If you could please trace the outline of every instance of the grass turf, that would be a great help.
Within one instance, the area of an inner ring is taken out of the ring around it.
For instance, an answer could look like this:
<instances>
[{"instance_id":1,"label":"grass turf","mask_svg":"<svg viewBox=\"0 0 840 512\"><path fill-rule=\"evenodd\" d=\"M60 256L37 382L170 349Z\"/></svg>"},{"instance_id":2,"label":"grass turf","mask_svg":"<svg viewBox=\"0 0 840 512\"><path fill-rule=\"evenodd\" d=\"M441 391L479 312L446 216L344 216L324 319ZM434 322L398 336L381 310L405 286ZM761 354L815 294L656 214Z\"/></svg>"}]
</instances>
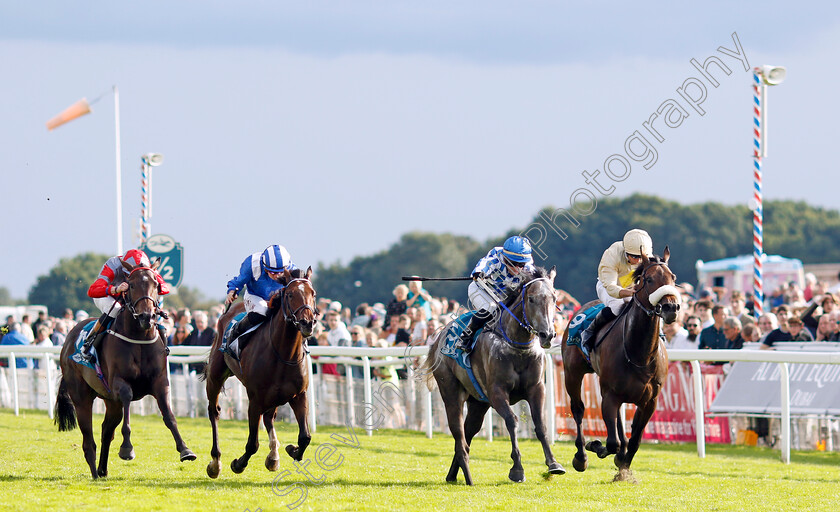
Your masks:
<instances>
[{"instance_id":1,"label":"grass turf","mask_svg":"<svg viewBox=\"0 0 840 512\"><path fill-rule=\"evenodd\" d=\"M132 417L132 440L138 458L125 462L116 455L122 438L118 430L111 448L108 478L91 481L81 450L81 435L78 430L59 433L44 411L23 411L17 418L8 410L0 410L0 510L178 510L261 511L287 510L298 502L297 510L613 510L835 510L840 500L840 453L793 452L790 466L780 463L779 452L765 448L707 445L707 458L698 459L695 445L643 445L632 464L638 484L612 481L616 471L611 459L590 458L589 470L579 474L572 469L573 443L556 443L552 449L569 474L544 478L545 465L539 443L529 440L520 442L527 481L517 485L506 480L511 464L509 440L473 440L471 464L475 487L464 486L462 474L457 485L443 482L452 457L452 437L437 434L430 440L420 433L404 431L378 431L370 438L357 429L358 448L342 443L339 437L350 438L347 428L319 427L304 458L312 483L297 468L281 448L296 439L296 426L278 423L278 438L281 444L280 471L269 473L263 465L267 452L267 435L261 430L260 449L242 475L230 471L229 462L242 454L248 432L245 421L221 421L222 474L216 481L206 476L211 438L208 420L179 418L180 432L199 460L179 463L174 442L159 416ZM95 417L94 430L98 445L100 417ZM334 466L328 472L317 465L316 452L325 466Z\"/></svg>"}]
</instances>

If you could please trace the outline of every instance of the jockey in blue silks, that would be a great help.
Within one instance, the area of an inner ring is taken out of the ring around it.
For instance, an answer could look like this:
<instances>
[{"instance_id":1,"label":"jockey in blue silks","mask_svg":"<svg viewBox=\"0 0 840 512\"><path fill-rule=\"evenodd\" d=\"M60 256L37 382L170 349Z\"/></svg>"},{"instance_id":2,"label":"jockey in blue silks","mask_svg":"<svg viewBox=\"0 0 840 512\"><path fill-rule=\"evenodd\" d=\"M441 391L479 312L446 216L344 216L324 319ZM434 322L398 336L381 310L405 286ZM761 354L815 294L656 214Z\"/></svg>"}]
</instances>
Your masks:
<instances>
[{"instance_id":1,"label":"jockey in blue silks","mask_svg":"<svg viewBox=\"0 0 840 512\"><path fill-rule=\"evenodd\" d=\"M475 311L468 326L462 333L455 347L468 352L472 351L474 334L488 323L497 313L499 299L503 300L511 289L516 288L521 283L523 270L532 273L535 269L531 253L531 245L529 239L519 236L512 236L506 240L502 247L495 247L489 251L487 255L478 262L471 275L473 280L468 289L468 296L472 307Z\"/></svg>"},{"instance_id":2,"label":"jockey in blue silks","mask_svg":"<svg viewBox=\"0 0 840 512\"><path fill-rule=\"evenodd\" d=\"M229 304L235 300L239 293L244 287L243 301L247 314L243 319L236 324L229 339L234 340L249 329L265 320L268 312L268 301L272 294L284 289L286 285L283 271L296 269L286 248L280 245L273 245L266 248L262 253L255 253L247 257L241 266L239 275L230 280L227 284L227 295L225 303ZM240 349L244 348L244 338L239 343Z\"/></svg>"}]
</instances>

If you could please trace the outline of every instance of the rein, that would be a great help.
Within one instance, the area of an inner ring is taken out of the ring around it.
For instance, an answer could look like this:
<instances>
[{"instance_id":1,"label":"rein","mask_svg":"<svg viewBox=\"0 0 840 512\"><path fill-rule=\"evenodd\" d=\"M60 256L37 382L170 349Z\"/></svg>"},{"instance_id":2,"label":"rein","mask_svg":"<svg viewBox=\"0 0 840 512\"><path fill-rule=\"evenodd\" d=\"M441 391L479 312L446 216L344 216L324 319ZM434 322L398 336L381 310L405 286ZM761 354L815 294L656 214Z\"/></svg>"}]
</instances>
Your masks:
<instances>
[{"instance_id":1,"label":"rein","mask_svg":"<svg viewBox=\"0 0 840 512\"><path fill-rule=\"evenodd\" d=\"M301 310L311 310L317 316L315 309L308 304L304 304L291 312L288 307L289 302L285 297L286 291L290 288L292 284L298 281L311 284L311 280L304 278L295 278L286 285L283 290L283 295L281 295L281 308L285 321L289 323L300 332L300 324L301 320L296 317ZM278 359L284 364L288 366L299 366L304 360L309 353L306 343L304 338L302 343L303 353L299 359L295 361L288 361L282 358L275 348L273 343L269 343ZM269 323L269 333L270 339L274 338L273 333L271 329L272 323Z\"/></svg>"},{"instance_id":2,"label":"rein","mask_svg":"<svg viewBox=\"0 0 840 512\"><path fill-rule=\"evenodd\" d=\"M528 286L538 281L548 281L548 278L543 277L530 281L522 286L522 290L520 300L514 305L512 309L516 309L521 303L524 323L514 314L512 310L505 305L504 302L499 302L503 309L526 331L530 334L528 342L516 342L510 339L506 333L502 321L502 315L499 316L498 325L498 330L506 341L510 344L518 346L530 346L538 332L533 327L527 317L526 309L524 304L525 300L525 296Z\"/></svg>"}]
</instances>

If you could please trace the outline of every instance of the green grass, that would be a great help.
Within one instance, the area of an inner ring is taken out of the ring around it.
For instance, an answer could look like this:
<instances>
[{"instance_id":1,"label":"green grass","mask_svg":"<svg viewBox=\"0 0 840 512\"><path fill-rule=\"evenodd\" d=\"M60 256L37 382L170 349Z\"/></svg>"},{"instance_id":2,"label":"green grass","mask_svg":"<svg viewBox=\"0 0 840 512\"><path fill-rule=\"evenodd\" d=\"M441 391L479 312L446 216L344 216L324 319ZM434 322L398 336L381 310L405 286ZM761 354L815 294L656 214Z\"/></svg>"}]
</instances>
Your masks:
<instances>
[{"instance_id":1,"label":"green grass","mask_svg":"<svg viewBox=\"0 0 840 512\"><path fill-rule=\"evenodd\" d=\"M656 510L760 510L835 510L840 502L840 455L836 453L793 452L790 466L779 462L779 452L764 448L709 445L706 459L698 459L695 445L643 445L633 464L638 484L611 481L616 472L611 459L590 459L590 468L582 474L571 469L572 443L556 443L553 453L570 473L545 479L541 448L534 440L521 442L527 482L518 485L508 481L510 443L502 437L491 443L479 438L473 442L471 465L476 486L468 489L460 475L457 486L443 482L451 460L453 443L450 436L437 435L431 441L418 432L380 431L371 437L359 435L360 448L352 448L330 438L330 433L347 434L346 429L320 427L306 455L312 475L324 478L322 485L309 484L283 452L279 473L268 473L263 464L267 451L267 436L261 431L260 448L243 474L232 474L229 461L243 452L248 428L243 421L221 422L222 475L216 481L206 477L205 468L209 460L210 431L207 419L179 419L180 430L188 444L198 455L197 461L180 463L171 437L159 417L132 417L132 438L138 458L128 462L118 459L119 431L112 445L108 478L92 482L81 452L81 435L78 430L59 433L43 411L23 411L19 417L0 409L0 510L169 510L270 511L283 510L301 494L297 490L284 497L272 492L272 479L285 470L291 473L275 486L278 490L294 484L307 488L308 496L297 510ZM338 447L328 463L343 462L335 471L321 471L314 459L317 447L328 442ZM277 434L282 446L296 439L296 427L280 423ZM98 439L100 416L94 429Z\"/></svg>"}]
</instances>

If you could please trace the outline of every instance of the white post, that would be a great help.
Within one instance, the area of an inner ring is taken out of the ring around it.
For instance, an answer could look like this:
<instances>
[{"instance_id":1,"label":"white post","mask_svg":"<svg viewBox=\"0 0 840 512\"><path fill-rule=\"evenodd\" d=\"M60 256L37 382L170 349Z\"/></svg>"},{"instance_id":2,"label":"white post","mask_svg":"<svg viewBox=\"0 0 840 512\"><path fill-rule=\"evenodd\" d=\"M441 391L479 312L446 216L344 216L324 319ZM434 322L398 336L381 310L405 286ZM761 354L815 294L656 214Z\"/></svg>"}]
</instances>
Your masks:
<instances>
[{"instance_id":1,"label":"white post","mask_svg":"<svg viewBox=\"0 0 840 512\"><path fill-rule=\"evenodd\" d=\"M53 408L49 406L53 401L53 390L52 361L49 353L45 353L42 361L45 367L46 372L47 386L47 408L49 420L54 418L54 413Z\"/></svg>"},{"instance_id":2,"label":"white post","mask_svg":"<svg viewBox=\"0 0 840 512\"><path fill-rule=\"evenodd\" d=\"M789 366L787 362L779 363L781 374L780 378L781 384L781 459L784 464L790 464L791 432L790 403L790 393Z\"/></svg>"},{"instance_id":3,"label":"white post","mask_svg":"<svg viewBox=\"0 0 840 512\"><path fill-rule=\"evenodd\" d=\"M433 417L432 396L432 392L428 388L428 386L424 386L424 399L426 418L426 437L430 439L433 437Z\"/></svg>"},{"instance_id":4,"label":"white post","mask_svg":"<svg viewBox=\"0 0 840 512\"><path fill-rule=\"evenodd\" d=\"M193 394L192 379L190 379L188 364L182 362L182 372L184 380L186 399L186 409L189 417L195 417L193 403ZM169 401L170 409L172 408L171 399L171 394L170 392Z\"/></svg>"},{"instance_id":5,"label":"white post","mask_svg":"<svg viewBox=\"0 0 840 512\"><path fill-rule=\"evenodd\" d=\"M545 413L547 417L546 424L549 444L554 444L556 437L556 377L553 357L549 354L546 354L546 364L545 369L546 381L545 385L547 389L546 398L547 405Z\"/></svg>"},{"instance_id":6,"label":"white post","mask_svg":"<svg viewBox=\"0 0 840 512\"><path fill-rule=\"evenodd\" d=\"M370 375L370 359L367 355L362 357L363 362L364 376L363 374L364 390L364 394L365 410L363 420L365 429L367 432L368 436L372 436L373 430L372 420L373 416L372 389ZM351 367L348 365L348 374L351 374ZM367 407L370 407L370 415L369 417Z\"/></svg>"},{"instance_id":7,"label":"white post","mask_svg":"<svg viewBox=\"0 0 840 512\"><path fill-rule=\"evenodd\" d=\"M18 416L19 414L19 390L18 381L16 360L14 352L9 352L9 368L11 372L12 376L13 385L14 401L14 407L15 415Z\"/></svg>"},{"instance_id":8,"label":"white post","mask_svg":"<svg viewBox=\"0 0 840 512\"><path fill-rule=\"evenodd\" d=\"M308 412L309 419L308 417L310 432L312 433L316 433L316 404L313 383L313 374L312 370L313 366L313 361L310 355L307 352L306 357L306 364L309 371L310 378L308 380L307 390Z\"/></svg>"},{"instance_id":9,"label":"white post","mask_svg":"<svg viewBox=\"0 0 840 512\"><path fill-rule=\"evenodd\" d=\"M113 87L115 110L115 143L116 165L116 198L117 220L117 254L122 256L123 252L122 214L121 185L121 159L120 136L119 96L118 88L115 84Z\"/></svg>"},{"instance_id":10,"label":"white post","mask_svg":"<svg viewBox=\"0 0 840 512\"><path fill-rule=\"evenodd\" d=\"M347 391L347 404L348 408L347 425L352 427L356 425L354 403L355 399L354 392L354 380L352 376L352 365L344 365L345 369L345 380Z\"/></svg>"},{"instance_id":11,"label":"white post","mask_svg":"<svg viewBox=\"0 0 840 512\"><path fill-rule=\"evenodd\" d=\"M698 455L701 459L705 457L705 438L704 415L705 404L704 395L704 389L702 383L702 376L699 361L694 360L690 362L692 370L692 378L694 394L695 422L695 430Z\"/></svg>"},{"instance_id":12,"label":"white post","mask_svg":"<svg viewBox=\"0 0 840 512\"><path fill-rule=\"evenodd\" d=\"M487 427L486 435L489 442L493 442L493 412L494 410L491 406L486 413L485 420L485 424Z\"/></svg>"}]
</instances>

